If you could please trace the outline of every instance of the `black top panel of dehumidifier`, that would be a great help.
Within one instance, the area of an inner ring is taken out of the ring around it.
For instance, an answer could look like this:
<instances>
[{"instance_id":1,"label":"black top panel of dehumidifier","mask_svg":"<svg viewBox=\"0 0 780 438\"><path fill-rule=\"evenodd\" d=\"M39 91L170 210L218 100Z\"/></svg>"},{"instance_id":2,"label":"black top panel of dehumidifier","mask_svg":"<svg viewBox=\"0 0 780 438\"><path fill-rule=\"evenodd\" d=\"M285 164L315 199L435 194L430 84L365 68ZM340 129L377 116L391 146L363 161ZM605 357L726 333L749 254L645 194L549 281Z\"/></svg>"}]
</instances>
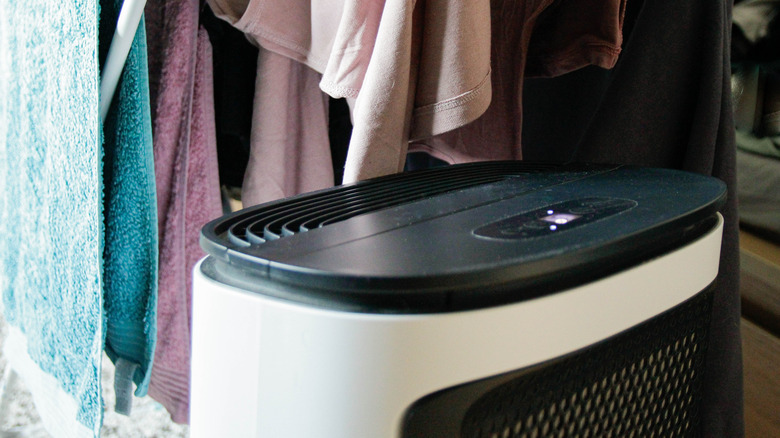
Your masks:
<instances>
[{"instance_id":1,"label":"black top panel of dehumidifier","mask_svg":"<svg viewBox=\"0 0 780 438\"><path fill-rule=\"evenodd\" d=\"M522 300L595 279L685 245L712 228L715 212L725 200L725 185L714 178L675 170L595 165L543 165L520 162L490 162L459 165L389 176L319 191L249 208L208 223L202 230L201 244L210 256L202 267L206 274L218 280L250 291L314 305L363 311L428 312L481 307Z\"/></svg>"}]
</instances>

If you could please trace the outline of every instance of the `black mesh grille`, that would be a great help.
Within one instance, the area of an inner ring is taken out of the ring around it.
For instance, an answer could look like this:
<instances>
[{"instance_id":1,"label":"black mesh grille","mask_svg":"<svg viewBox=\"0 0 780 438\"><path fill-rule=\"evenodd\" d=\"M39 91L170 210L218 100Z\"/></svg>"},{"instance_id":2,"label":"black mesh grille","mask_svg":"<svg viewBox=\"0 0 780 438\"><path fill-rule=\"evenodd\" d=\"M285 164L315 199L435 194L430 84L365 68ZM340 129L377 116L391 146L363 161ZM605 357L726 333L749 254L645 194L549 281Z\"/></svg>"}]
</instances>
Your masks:
<instances>
[{"instance_id":1,"label":"black mesh grille","mask_svg":"<svg viewBox=\"0 0 780 438\"><path fill-rule=\"evenodd\" d=\"M496 438L577 436L586 437L649 437L692 436L698 421L699 382L706 329L703 325L692 326L685 316L694 316L693 320L702 320L701 305L689 307L683 311L668 315L653 324L655 330L644 330L616 345L606 346L528 375L496 389L477 402L464 420L464 437Z\"/></svg>"},{"instance_id":2,"label":"black mesh grille","mask_svg":"<svg viewBox=\"0 0 780 438\"><path fill-rule=\"evenodd\" d=\"M707 335L711 294L708 292L640 326L591 348L559 360L492 379L488 379L438 393L418 402L427 406L412 407L404 437L424 436L416 429L418 425L462 420L459 426L453 425L463 438L618 437L685 437L698 435L700 394ZM446 400L453 405L467 406L452 420L441 419L459 409L432 405ZM473 399L452 404L453 396L457 391ZM428 429L424 435L429 437L444 436ZM468 386L488 388L476 391Z\"/></svg>"},{"instance_id":3,"label":"black mesh grille","mask_svg":"<svg viewBox=\"0 0 780 438\"><path fill-rule=\"evenodd\" d=\"M434 196L445 193L500 181L508 177L526 174L559 170L564 168L559 165L533 164L518 162L490 162L389 176L380 180L348 186L342 189L315 193L248 210L220 224L214 231L218 234L226 233L230 243L245 247L316 228L364 214Z\"/></svg>"}]
</instances>

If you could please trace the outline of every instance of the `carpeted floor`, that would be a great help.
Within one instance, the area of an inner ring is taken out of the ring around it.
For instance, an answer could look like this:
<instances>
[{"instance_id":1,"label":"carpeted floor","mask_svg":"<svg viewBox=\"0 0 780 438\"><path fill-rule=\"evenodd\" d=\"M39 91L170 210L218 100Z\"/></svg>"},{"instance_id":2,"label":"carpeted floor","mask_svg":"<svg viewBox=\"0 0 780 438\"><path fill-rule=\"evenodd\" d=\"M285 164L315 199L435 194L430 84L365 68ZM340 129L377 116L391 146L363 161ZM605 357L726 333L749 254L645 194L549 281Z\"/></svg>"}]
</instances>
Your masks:
<instances>
[{"instance_id":1,"label":"carpeted floor","mask_svg":"<svg viewBox=\"0 0 780 438\"><path fill-rule=\"evenodd\" d=\"M188 426L173 424L167 411L158 403L149 397L135 398L131 416L123 416L113 411L115 398L113 391L114 366L105 354L103 360L102 391L104 403L104 416L101 437L141 438L162 437L166 438L189 437ZM5 360L0 354L0 438L48 438L52 435L44 429L29 393L25 388L23 382L7 369ZM0 352L6 335L7 325L0 314Z\"/></svg>"}]
</instances>

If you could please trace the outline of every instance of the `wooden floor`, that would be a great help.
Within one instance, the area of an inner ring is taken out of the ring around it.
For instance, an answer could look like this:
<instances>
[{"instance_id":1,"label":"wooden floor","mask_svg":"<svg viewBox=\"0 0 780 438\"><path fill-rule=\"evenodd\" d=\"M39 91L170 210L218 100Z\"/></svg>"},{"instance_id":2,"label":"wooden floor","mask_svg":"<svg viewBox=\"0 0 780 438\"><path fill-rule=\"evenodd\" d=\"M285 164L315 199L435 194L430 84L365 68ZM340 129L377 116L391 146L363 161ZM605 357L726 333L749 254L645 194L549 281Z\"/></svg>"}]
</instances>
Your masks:
<instances>
[{"instance_id":1,"label":"wooden floor","mask_svg":"<svg viewBox=\"0 0 780 438\"><path fill-rule=\"evenodd\" d=\"M742 325L745 407L746 438L763 438L780 437L780 339L747 320L743 318Z\"/></svg>"},{"instance_id":2,"label":"wooden floor","mask_svg":"<svg viewBox=\"0 0 780 438\"><path fill-rule=\"evenodd\" d=\"M749 234L741 233L742 274L741 287L743 312L742 327L745 403L745 425L747 438L763 438L780 437L780 247L757 238Z\"/></svg>"},{"instance_id":3,"label":"wooden floor","mask_svg":"<svg viewBox=\"0 0 780 438\"><path fill-rule=\"evenodd\" d=\"M741 280L742 314L748 319L777 336L780 337L780 247L746 233L741 233L741 267L742 271Z\"/></svg>"}]
</instances>

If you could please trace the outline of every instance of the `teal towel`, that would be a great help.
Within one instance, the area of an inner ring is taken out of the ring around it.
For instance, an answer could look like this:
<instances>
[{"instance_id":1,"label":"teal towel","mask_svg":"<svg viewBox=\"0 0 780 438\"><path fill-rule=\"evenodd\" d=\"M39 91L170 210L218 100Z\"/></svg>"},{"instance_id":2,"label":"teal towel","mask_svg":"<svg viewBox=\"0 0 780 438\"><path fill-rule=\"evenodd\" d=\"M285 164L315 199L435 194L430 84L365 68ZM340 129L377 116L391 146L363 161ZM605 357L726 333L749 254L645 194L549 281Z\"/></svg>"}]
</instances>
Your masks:
<instances>
[{"instance_id":1,"label":"teal towel","mask_svg":"<svg viewBox=\"0 0 780 438\"><path fill-rule=\"evenodd\" d=\"M98 111L98 6L96 0L26 1L0 0L0 174L0 289L4 316L11 326L3 348L7 360L29 387L44 424L52 435L65 437L98 436L102 419L100 365L103 346L103 303L100 279L102 255L101 147Z\"/></svg>"},{"instance_id":2,"label":"teal towel","mask_svg":"<svg viewBox=\"0 0 780 438\"><path fill-rule=\"evenodd\" d=\"M138 367L122 366L117 368L117 406L130 405L118 399L131 388L120 388L120 381L129 386L131 380L136 383L136 396L146 396L155 347L156 329L158 232L157 227L157 208L151 121L145 27L142 19L136 33L103 128L104 142L104 183L105 233L104 274L106 325L105 351L115 364L121 359ZM100 27L100 62L104 63L114 32L122 0L101 0ZM125 377L124 372L133 373Z\"/></svg>"}]
</instances>

